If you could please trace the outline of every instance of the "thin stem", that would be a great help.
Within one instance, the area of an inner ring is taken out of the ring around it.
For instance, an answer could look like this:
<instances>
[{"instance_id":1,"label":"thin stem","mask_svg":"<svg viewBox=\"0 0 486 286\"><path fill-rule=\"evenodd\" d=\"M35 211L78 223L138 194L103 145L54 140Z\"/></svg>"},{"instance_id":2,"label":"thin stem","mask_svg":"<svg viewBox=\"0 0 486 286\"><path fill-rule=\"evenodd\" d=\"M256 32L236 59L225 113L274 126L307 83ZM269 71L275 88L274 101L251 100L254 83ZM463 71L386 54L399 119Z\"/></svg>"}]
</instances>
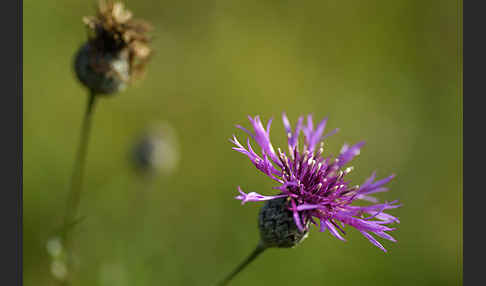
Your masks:
<instances>
[{"instance_id":1,"label":"thin stem","mask_svg":"<svg viewBox=\"0 0 486 286\"><path fill-rule=\"evenodd\" d=\"M79 146L76 155L73 168L68 196L67 204L62 227L60 231L64 247L68 255L68 259L66 267L69 269L71 265L70 252L71 245L70 244L70 231L81 219L76 219L77 213L79 207L82 189L86 158L87 151L91 127L92 116L96 100L96 93L91 90L90 91L83 120L81 130ZM69 278L64 280L61 285L69 285Z\"/></svg>"},{"instance_id":2,"label":"thin stem","mask_svg":"<svg viewBox=\"0 0 486 286\"><path fill-rule=\"evenodd\" d=\"M96 94L92 91L90 91L81 129L80 141L74 164L71 180L70 188L66 211L64 219L64 227L69 226L75 218L77 214L77 210L79 206L83 182L85 167L86 157L90 133L92 116L96 100ZM63 229L63 236L66 240L67 233L70 232L66 229Z\"/></svg>"},{"instance_id":3,"label":"thin stem","mask_svg":"<svg viewBox=\"0 0 486 286\"><path fill-rule=\"evenodd\" d=\"M236 268L224 279L217 284L215 285L219 286L223 286L226 285L240 272L248 265L260 255L266 248L261 242L260 242L250 255Z\"/></svg>"}]
</instances>

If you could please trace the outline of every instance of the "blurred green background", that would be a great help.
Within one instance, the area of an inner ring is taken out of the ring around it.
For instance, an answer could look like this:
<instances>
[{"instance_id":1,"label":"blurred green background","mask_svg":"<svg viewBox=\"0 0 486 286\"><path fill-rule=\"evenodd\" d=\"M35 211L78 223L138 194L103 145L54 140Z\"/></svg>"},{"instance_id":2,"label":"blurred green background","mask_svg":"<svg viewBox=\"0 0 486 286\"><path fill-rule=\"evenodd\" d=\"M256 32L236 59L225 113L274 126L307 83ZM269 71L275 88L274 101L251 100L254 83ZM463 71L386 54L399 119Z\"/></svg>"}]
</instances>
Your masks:
<instances>
[{"instance_id":1,"label":"blurred green background","mask_svg":"<svg viewBox=\"0 0 486 286\"><path fill-rule=\"evenodd\" d=\"M352 229L345 243L315 229L302 245L294 249L274 249L266 252L232 282L236 285L461 285L462 271L462 95L460 91L460 70L458 20L460 3L456 0L334 1L215 1L124 1L137 17L144 18L155 26L153 45L155 52L145 78L118 95L100 100L96 106L80 213L87 217L75 230L77 268L74 285L211 285L235 267L254 247L259 239L255 221L261 204L252 203L242 206L234 198L239 184L244 190L272 194L273 182L257 171L245 156L231 150L230 136L236 132L243 141L246 137L233 126L238 123L248 126L247 115L261 115L265 121L274 116L272 136L277 147L285 143L280 114L285 110L293 124L299 115L311 113L318 119L329 115L328 130L339 127L341 131L327 140L329 154L336 154L343 143L368 142L352 165L357 169L350 175L353 183L359 184L375 169L380 177L396 173L390 192L379 194L381 200L401 200L403 207L392 211L402 222L393 234L398 243L383 242L389 252L385 254ZM73 54L87 37L81 17L95 14L96 1L44 1L24 0L24 22L23 187L24 285L55 285L45 244L61 221L86 98L86 91L75 79L72 69ZM127 157L136 136L153 121L169 121L178 134L180 162L171 175L162 174L153 180L152 192L146 192L147 183L135 174Z\"/></svg>"}]
</instances>

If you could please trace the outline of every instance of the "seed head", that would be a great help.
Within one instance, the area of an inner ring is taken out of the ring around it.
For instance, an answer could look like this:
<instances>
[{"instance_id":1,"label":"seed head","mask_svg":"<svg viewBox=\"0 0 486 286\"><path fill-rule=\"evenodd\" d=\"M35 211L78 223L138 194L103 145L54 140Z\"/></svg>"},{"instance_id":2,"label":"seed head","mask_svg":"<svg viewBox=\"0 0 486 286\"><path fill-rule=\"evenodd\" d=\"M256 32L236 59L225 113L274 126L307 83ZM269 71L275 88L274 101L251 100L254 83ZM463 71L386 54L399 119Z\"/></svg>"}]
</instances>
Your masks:
<instances>
[{"instance_id":1,"label":"seed head","mask_svg":"<svg viewBox=\"0 0 486 286\"><path fill-rule=\"evenodd\" d=\"M130 11L124 8L123 4L119 2L115 3L111 1L100 1L97 15L92 17L84 17L83 21L87 26L89 33L88 41L81 46L75 57L74 67L77 76L81 83L97 94L111 94L125 89L128 83L144 74L144 68L151 54L151 50L149 44L150 39L146 34L152 27L144 21L133 19Z\"/></svg>"}]
</instances>

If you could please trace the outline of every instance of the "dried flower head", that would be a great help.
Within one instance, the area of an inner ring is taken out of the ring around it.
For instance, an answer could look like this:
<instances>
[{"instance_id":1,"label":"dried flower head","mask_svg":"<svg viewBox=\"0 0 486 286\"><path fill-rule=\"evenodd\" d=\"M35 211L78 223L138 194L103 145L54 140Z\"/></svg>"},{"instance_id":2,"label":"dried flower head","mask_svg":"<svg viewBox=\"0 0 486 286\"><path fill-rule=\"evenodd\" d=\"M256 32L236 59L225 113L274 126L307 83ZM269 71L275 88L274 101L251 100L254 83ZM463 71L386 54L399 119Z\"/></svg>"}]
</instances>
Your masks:
<instances>
[{"instance_id":1,"label":"dried flower head","mask_svg":"<svg viewBox=\"0 0 486 286\"><path fill-rule=\"evenodd\" d=\"M150 39L147 34L152 28L146 21L132 18L132 13L120 2L113 3L112 1L100 1L97 16L92 16L84 17L83 22L87 25L89 32L89 39L80 49L76 57L75 64L76 73L80 81L95 92L101 94L108 94L116 92L125 88L127 83L139 77L143 74L145 65L149 59L151 53L151 49L149 45Z\"/></svg>"},{"instance_id":2,"label":"dried flower head","mask_svg":"<svg viewBox=\"0 0 486 286\"><path fill-rule=\"evenodd\" d=\"M285 203L285 209L293 218L293 222L302 235L308 231L311 224L318 225L321 232L329 230L331 234L340 240L344 240L344 226L348 225L356 229L375 245L386 252L385 248L370 234L395 242L396 240L385 231L395 230L387 225L393 223L400 223L397 218L383 211L399 207L397 201L380 203L371 194L388 190L384 186L395 176L393 175L377 181L375 172L360 186L351 186L344 178L353 168L344 166L359 154L364 141L352 146L345 144L336 158L328 157L323 157L323 140L336 132L337 129L323 136L327 119L322 120L315 130L311 114L307 118L307 124L303 124L304 117L300 117L296 126L293 131L287 117L283 113L283 121L288 137L288 154L279 148L276 152L269 138L271 119L265 129L259 117L249 118L254 131L248 130L241 126L236 126L248 134L261 148L261 155L257 154L252 147L248 137L246 149L234 136L230 141L236 145L233 149L246 155L258 169L279 184L275 189L279 190L279 194L272 196L266 196L253 192L245 193L238 187L240 194L235 198L241 200L243 204L249 201L267 201L278 200ZM356 200L364 200L374 204L365 206L352 205ZM265 228L271 228L263 232L277 232L274 222ZM299 137L301 130L304 135L304 145L299 147ZM265 238L261 235L262 241L270 246L275 246ZM260 234L263 228L260 224Z\"/></svg>"}]
</instances>

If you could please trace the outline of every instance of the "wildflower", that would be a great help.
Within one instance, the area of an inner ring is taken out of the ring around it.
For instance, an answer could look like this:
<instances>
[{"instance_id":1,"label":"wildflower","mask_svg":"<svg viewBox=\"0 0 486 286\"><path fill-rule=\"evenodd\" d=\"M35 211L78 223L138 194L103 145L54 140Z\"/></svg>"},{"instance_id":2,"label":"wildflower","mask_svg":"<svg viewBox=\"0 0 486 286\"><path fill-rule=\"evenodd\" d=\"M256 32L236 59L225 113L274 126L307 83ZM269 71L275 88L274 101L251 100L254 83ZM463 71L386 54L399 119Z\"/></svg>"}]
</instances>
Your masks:
<instances>
[{"instance_id":1,"label":"wildflower","mask_svg":"<svg viewBox=\"0 0 486 286\"><path fill-rule=\"evenodd\" d=\"M151 51L149 44L149 37L145 34L152 28L149 24L141 20L132 19L132 13L123 6L121 2L114 3L111 1L100 1L97 15L93 17L84 17L83 21L87 26L90 33L89 39L79 50L75 59L75 71L78 78L81 82L96 94L110 94L122 90L126 87L127 83L143 74L145 65L149 58Z\"/></svg>"},{"instance_id":2,"label":"wildflower","mask_svg":"<svg viewBox=\"0 0 486 286\"><path fill-rule=\"evenodd\" d=\"M322 120L315 129L311 114L307 118L307 124L301 116L293 130L287 117L283 113L283 122L288 136L288 153L278 148L276 152L270 140L271 119L264 128L259 116L249 117L253 130L249 130L241 126L236 126L248 134L261 147L261 156L255 152L248 137L246 147L241 144L234 135L230 141L236 145L233 149L247 156L258 169L280 185L274 188L280 192L276 195L266 196L253 192L245 193L238 186L239 194L236 199L241 200L243 204L247 202L266 201L260 212L259 225L262 243L267 247L293 247L305 238L311 225L316 225L322 233L327 230L336 238L344 241L345 225L355 228L374 245L386 252L385 248L371 234L395 242L394 238L386 232L396 229L386 225L400 222L397 218L384 211L399 207L396 201L380 203L370 195L389 190L384 187L395 175L376 181L376 173L374 173L359 186L352 186L344 178L354 169L345 165L359 154L364 141L351 146L345 144L336 158L324 157L323 140L335 133L337 129L323 136L327 119ZM367 206L353 205L358 199L373 203ZM304 144L299 147L299 134L303 132Z\"/></svg>"}]
</instances>

